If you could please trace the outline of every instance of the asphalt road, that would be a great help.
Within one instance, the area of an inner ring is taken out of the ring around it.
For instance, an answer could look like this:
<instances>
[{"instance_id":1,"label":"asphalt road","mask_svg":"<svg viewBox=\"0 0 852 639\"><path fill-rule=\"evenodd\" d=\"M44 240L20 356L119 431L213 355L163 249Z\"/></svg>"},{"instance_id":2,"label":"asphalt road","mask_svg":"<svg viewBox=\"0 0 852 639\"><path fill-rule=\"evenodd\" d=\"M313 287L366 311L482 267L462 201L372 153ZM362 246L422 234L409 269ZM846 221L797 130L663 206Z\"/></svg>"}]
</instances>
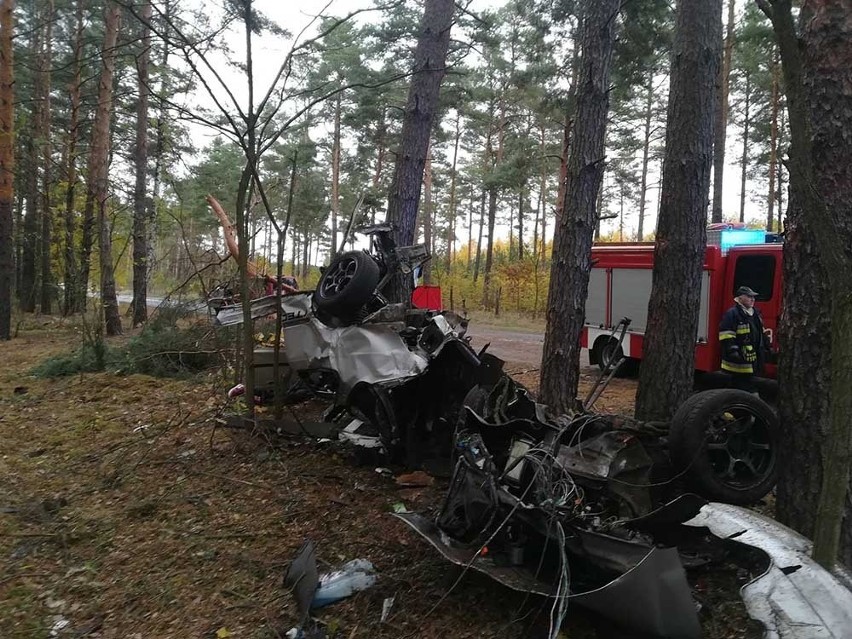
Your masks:
<instances>
[{"instance_id":1,"label":"asphalt road","mask_svg":"<svg viewBox=\"0 0 852 639\"><path fill-rule=\"evenodd\" d=\"M540 367L544 337L542 333L526 332L495 327L478 327L472 320L467 333L471 338L471 343L477 351L486 344L490 343L488 351L504 360L513 364L532 367Z\"/></svg>"}]
</instances>

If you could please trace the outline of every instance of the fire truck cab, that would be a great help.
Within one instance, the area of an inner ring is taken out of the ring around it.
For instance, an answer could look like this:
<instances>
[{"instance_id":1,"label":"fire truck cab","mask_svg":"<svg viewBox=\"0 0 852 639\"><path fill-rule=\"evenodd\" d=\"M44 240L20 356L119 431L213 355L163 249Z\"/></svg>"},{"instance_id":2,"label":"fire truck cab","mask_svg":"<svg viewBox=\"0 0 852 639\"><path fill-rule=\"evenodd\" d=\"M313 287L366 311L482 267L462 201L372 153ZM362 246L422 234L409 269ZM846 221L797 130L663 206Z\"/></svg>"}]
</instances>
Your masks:
<instances>
[{"instance_id":1,"label":"fire truck cab","mask_svg":"<svg viewBox=\"0 0 852 639\"><path fill-rule=\"evenodd\" d=\"M712 372L720 369L721 351L718 335L718 326L722 315L733 303L734 293L739 286L748 286L759 293L756 304L770 333L771 353L763 375L774 378L776 373L777 328L781 310L782 246L774 234L728 225L721 229L711 227L705 252L701 286L699 325L696 337L695 368L700 371ZM616 362L622 356L628 358L626 363L636 365L642 359L644 332L647 326L648 306L651 291L654 248L652 243L596 244L592 250L592 261L586 310L585 327L581 337L581 345L589 350L589 363L601 365L614 357ZM625 317L631 320L621 346L612 335L620 320Z\"/></svg>"}]
</instances>

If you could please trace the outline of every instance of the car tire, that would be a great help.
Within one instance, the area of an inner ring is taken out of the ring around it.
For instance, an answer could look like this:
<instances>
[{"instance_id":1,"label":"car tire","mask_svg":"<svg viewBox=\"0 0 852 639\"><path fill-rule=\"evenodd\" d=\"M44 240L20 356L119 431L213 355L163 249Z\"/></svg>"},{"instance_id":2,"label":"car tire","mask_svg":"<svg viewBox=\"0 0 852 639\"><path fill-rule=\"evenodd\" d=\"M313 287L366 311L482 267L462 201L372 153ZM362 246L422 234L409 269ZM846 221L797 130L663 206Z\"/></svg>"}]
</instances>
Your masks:
<instances>
[{"instance_id":1,"label":"car tire","mask_svg":"<svg viewBox=\"0 0 852 639\"><path fill-rule=\"evenodd\" d=\"M353 321L357 318L358 313L371 298L380 279L380 268L376 261L364 251L350 251L337 256L331 262L318 282L313 297L313 303L319 314L335 318L345 323Z\"/></svg>"},{"instance_id":2,"label":"car tire","mask_svg":"<svg viewBox=\"0 0 852 639\"><path fill-rule=\"evenodd\" d=\"M670 426L669 445L670 455L675 469L684 476L688 485L705 498L737 505L753 504L763 498L775 484L778 470L777 456L780 445L780 428L777 416L770 406L754 395L740 390L718 389L698 393L690 397L677 411Z\"/></svg>"}]
</instances>

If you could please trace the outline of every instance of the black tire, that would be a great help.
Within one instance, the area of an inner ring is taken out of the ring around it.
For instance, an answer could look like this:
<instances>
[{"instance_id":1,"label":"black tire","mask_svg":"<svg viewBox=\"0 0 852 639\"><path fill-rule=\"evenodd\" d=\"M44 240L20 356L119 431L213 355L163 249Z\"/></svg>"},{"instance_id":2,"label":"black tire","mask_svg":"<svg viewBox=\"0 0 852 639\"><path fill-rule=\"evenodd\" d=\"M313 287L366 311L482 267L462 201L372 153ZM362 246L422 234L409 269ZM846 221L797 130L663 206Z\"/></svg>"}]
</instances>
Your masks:
<instances>
[{"instance_id":1,"label":"black tire","mask_svg":"<svg viewBox=\"0 0 852 639\"><path fill-rule=\"evenodd\" d=\"M364 251L350 251L334 258L318 282L313 297L313 302L317 310L322 314L346 321L352 321L364 305L370 300L380 279L380 269L375 260Z\"/></svg>"},{"instance_id":2,"label":"black tire","mask_svg":"<svg viewBox=\"0 0 852 639\"><path fill-rule=\"evenodd\" d=\"M624 355L623 349L618 343L618 341L612 338L600 338L595 346L596 350L596 358L598 365L601 370L605 370L609 361L618 362ZM635 376L638 372L639 364L639 360L629 357L621 365L616 373L615 377L622 378ZM624 338L629 340L629 335Z\"/></svg>"},{"instance_id":3,"label":"black tire","mask_svg":"<svg viewBox=\"0 0 852 639\"><path fill-rule=\"evenodd\" d=\"M692 396L679 408L672 421L669 439L670 454L674 467L685 476L686 482L704 498L739 505L753 504L763 498L775 484L777 476L777 460L780 443L780 430L777 416L770 406L754 395L740 390L718 389L698 393Z\"/></svg>"}]
</instances>

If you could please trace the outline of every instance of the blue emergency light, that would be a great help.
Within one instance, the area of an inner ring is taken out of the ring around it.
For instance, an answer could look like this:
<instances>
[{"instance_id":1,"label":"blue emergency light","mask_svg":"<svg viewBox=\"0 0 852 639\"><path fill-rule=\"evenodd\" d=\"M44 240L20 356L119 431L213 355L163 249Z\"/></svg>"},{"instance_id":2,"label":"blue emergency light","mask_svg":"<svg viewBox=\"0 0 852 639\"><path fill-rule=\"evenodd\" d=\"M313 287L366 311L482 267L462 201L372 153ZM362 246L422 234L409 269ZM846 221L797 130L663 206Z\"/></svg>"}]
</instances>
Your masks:
<instances>
[{"instance_id":1,"label":"blue emergency light","mask_svg":"<svg viewBox=\"0 0 852 639\"><path fill-rule=\"evenodd\" d=\"M766 244L766 231L762 229L737 229L735 230L722 230L720 234L721 236L719 244L723 253L727 252L732 246Z\"/></svg>"}]
</instances>

